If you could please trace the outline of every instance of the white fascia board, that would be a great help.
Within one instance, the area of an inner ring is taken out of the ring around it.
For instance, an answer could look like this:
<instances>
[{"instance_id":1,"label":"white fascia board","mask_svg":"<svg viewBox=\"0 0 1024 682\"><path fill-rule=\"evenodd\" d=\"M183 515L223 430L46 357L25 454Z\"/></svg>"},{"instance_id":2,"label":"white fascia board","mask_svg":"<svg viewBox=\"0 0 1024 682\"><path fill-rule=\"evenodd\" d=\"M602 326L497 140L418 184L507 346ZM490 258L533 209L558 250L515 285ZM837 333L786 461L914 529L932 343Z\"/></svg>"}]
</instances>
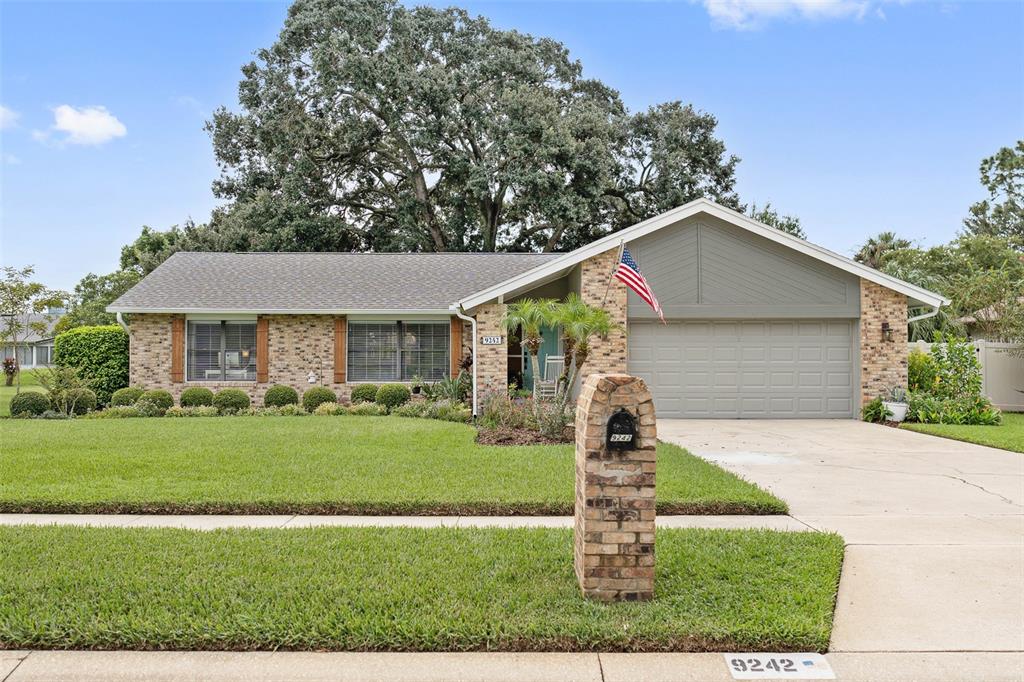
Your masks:
<instances>
[{"instance_id":1,"label":"white fascia board","mask_svg":"<svg viewBox=\"0 0 1024 682\"><path fill-rule=\"evenodd\" d=\"M438 315L449 317L451 313L448 308L434 309L268 309L246 310L224 310L205 308L201 309L191 308L145 308L120 306L116 307L106 307L106 312L127 314L132 313L165 314L248 316L258 315L362 315L392 316L415 315Z\"/></svg>"},{"instance_id":2,"label":"white fascia board","mask_svg":"<svg viewBox=\"0 0 1024 682\"><path fill-rule=\"evenodd\" d=\"M463 299L455 304L466 309L473 308L514 290L570 268L586 259L616 247L622 242L629 242L702 212L718 218L833 266L908 296L913 301L930 306L948 305L951 301L940 295L903 281L782 231L763 224L731 209L726 208L706 199L701 198L607 236L551 261Z\"/></svg>"}]
</instances>

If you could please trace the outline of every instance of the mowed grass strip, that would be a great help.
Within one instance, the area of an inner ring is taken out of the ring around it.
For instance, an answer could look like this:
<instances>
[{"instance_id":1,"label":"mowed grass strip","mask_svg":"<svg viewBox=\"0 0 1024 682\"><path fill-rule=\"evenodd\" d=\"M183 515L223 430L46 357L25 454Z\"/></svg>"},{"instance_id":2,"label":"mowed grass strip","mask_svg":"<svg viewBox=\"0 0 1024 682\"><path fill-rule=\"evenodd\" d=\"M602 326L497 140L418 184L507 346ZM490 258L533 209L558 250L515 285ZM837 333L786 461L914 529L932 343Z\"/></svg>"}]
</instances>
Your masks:
<instances>
[{"instance_id":1,"label":"mowed grass strip","mask_svg":"<svg viewBox=\"0 0 1024 682\"><path fill-rule=\"evenodd\" d=\"M463 424L399 417L306 417L162 418L106 420L0 420L0 512L115 513L502 514L572 514L575 453L572 445L514 447L482 446L474 443L475 429ZM765 491L671 444L659 445L657 488L659 512L680 514L786 513L785 504Z\"/></svg>"},{"instance_id":2,"label":"mowed grass strip","mask_svg":"<svg viewBox=\"0 0 1024 682\"><path fill-rule=\"evenodd\" d=\"M918 432L1002 449L1015 452L1024 453L1024 414L1016 413L1003 413L1002 418L1002 425L994 426L958 425L936 424L904 423L901 428Z\"/></svg>"},{"instance_id":3,"label":"mowed grass strip","mask_svg":"<svg viewBox=\"0 0 1024 682\"><path fill-rule=\"evenodd\" d=\"M766 531L662 530L657 533L656 599L647 603L602 604L583 599L578 590L572 566L572 531L559 529L337 528L194 531L155 529L22 526L0 528L0 645L6 648L267 650L510 651L585 651L824 650L828 643L844 545L837 535Z\"/></svg>"}]
</instances>

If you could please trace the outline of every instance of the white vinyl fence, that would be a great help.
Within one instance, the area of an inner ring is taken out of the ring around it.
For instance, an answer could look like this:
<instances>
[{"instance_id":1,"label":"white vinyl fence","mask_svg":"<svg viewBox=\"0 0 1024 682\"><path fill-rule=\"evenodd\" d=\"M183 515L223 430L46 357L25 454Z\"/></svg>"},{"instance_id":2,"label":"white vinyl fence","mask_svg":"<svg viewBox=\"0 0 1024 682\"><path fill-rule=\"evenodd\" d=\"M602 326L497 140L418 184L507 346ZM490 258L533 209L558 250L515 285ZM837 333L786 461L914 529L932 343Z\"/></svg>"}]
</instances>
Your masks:
<instances>
[{"instance_id":1,"label":"white vinyl fence","mask_svg":"<svg viewBox=\"0 0 1024 682\"><path fill-rule=\"evenodd\" d=\"M983 381L982 392L1001 410L1015 412L1024 412L1024 356L1009 354L1008 350L1016 347L1014 344L977 340L973 342L982 367ZM911 349L916 348L928 352L932 344L920 341L910 343Z\"/></svg>"}]
</instances>

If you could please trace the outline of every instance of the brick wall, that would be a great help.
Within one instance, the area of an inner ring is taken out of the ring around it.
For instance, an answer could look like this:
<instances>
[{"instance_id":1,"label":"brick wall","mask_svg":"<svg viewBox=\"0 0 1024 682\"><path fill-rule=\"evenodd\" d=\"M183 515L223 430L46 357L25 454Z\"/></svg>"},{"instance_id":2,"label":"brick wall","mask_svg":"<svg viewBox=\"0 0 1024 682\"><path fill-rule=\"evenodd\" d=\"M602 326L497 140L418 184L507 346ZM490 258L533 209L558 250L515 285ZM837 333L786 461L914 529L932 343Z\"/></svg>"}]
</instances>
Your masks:
<instances>
[{"instance_id":1,"label":"brick wall","mask_svg":"<svg viewBox=\"0 0 1024 682\"><path fill-rule=\"evenodd\" d=\"M477 365L478 397L482 403L488 394L507 392L508 378L508 359L507 334L501 327L500 322L506 310L506 305L494 303L480 306L476 312L477 326L477 356L475 360ZM505 342L499 345L483 345L479 338L484 336L503 336ZM472 333L470 329L469 337L472 342Z\"/></svg>"},{"instance_id":2,"label":"brick wall","mask_svg":"<svg viewBox=\"0 0 1024 682\"><path fill-rule=\"evenodd\" d=\"M655 566L655 519L656 431L654 406L651 395L642 379L623 374L591 374L581 389L576 415L576 446L574 562L576 575L584 595L599 600L646 600L653 598ZM610 450L605 447L605 429L610 415L621 408L632 414L638 426L638 438L633 450Z\"/></svg>"},{"instance_id":3,"label":"brick wall","mask_svg":"<svg viewBox=\"0 0 1024 682\"><path fill-rule=\"evenodd\" d=\"M907 370L908 345L906 339L906 333L908 313L907 296L861 278L860 285L861 318L860 323L860 353L861 393L862 405L883 394L892 387L907 387ZM893 341L885 341L882 336L882 322L888 322L893 331Z\"/></svg>"},{"instance_id":4,"label":"brick wall","mask_svg":"<svg viewBox=\"0 0 1024 682\"><path fill-rule=\"evenodd\" d=\"M625 373L627 369L627 340L626 333L627 311L627 288L620 281L610 278L619 252L617 246L610 250L587 259L580 264L580 296L584 302L596 307L602 307L611 314L613 321L621 325L621 330L612 333L606 340L595 336L591 340L591 354L580 374L581 385L588 375L595 373Z\"/></svg>"},{"instance_id":5,"label":"brick wall","mask_svg":"<svg viewBox=\"0 0 1024 682\"><path fill-rule=\"evenodd\" d=\"M275 383L292 386L301 393L313 385L323 385L330 388L341 398L347 398L355 384L334 384L334 315L273 315L265 316L268 321L268 383L250 381L175 383L171 382L171 320L177 316L161 314L132 314L130 320L130 385L152 389L158 388L170 391L177 399L182 391L190 385L202 385L215 391L225 387L240 388L248 393L254 405L261 405L265 391ZM472 333L468 323L464 325L462 358L471 354ZM311 370L317 375L317 384L308 384L308 375ZM495 359L491 358L489 364L494 365Z\"/></svg>"}]
</instances>

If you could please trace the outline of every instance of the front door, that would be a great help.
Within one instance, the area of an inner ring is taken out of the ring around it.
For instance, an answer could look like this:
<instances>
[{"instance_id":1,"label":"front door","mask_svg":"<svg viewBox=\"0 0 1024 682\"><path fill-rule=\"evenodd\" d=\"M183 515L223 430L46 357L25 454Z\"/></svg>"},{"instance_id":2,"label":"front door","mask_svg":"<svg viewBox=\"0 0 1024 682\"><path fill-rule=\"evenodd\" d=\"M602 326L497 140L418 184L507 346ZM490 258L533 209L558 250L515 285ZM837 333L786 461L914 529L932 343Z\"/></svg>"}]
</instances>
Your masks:
<instances>
[{"instance_id":1,"label":"front door","mask_svg":"<svg viewBox=\"0 0 1024 682\"><path fill-rule=\"evenodd\" d=\"M559 355L560 339L557 327L544 326L541 331L543 341L538 354L539 369L543 378L545 364L545 360L548 356ZM533 388L533 370L529 360L524 351L523 362L523 388L530 390Z\"/></svg>"}]
</instances>

